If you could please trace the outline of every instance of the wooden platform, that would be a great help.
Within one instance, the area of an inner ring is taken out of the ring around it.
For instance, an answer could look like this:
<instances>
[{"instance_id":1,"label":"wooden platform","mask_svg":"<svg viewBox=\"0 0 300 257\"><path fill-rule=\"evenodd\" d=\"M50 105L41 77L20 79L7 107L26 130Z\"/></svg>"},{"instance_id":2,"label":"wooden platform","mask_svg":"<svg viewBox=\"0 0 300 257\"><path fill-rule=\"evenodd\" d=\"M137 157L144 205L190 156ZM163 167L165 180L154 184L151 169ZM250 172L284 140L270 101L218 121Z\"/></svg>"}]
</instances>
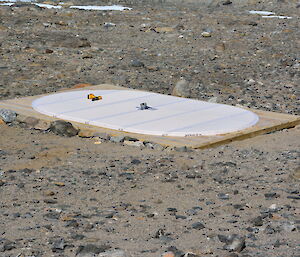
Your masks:
<instances>
[{"instance_id":1,"label":"wooden platform","mask_svg":"<svg viewBox=\"0 0 300 257\"><path fill-rule=\"evenodd\" d=\"M214 136L202 136L180 137L158 136L144 135L140 134L123 132L74 122L71 123L83 131L106 133L110 135L125 135L139 139L141 141L147 141L157 143L166 146L174 146L179 147L184 146L194 148L207 148L231 142L236 140L240 140L277 130L293 127L300 124L300 117L298 116L248 109L260 116L259 122L254 126L237 132ZM0 101L0 108L3 108L13 110L19 114L36 118L47 121L52 121L57 119L36 112L31 105L32 101L44 95L39 95L35 96L20 98ZM104 84L96 86L84 87L85 90L89 89L92 90L111 89L128 90L128 88L121 87L108 84ZM78 90L82 90L82 88L75 89L69 89L63 91Z\"/></svg>"}]
</instances>

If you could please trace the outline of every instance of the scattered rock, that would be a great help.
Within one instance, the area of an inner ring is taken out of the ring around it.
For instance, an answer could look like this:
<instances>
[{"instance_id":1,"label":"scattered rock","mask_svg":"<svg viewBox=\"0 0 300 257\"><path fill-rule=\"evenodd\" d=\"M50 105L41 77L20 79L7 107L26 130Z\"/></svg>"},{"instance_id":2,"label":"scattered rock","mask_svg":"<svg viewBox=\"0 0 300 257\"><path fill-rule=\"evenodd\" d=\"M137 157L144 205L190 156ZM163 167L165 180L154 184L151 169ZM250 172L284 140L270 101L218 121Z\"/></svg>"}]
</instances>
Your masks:
<instances>
[{"instance_id":1,"label":"scattered rock","mask_svg":"<svg viewBox=\"0 0 300 257\"><path fill-rule=\"evenodd\" d=\"M206 227L200 222L195 222L197 223L193 223L191 226L191 228L199 230L203 229Z\"/></svg>"},{"instance_id":2,"label":"scattered rock","mask_svg":"<svg viewBox=\"0 0 300 257\"><path fill-rule=\"evenodd\" d=\"M265 229L264 230L265 233L268 234L273 234L277 231L270 225L267 225Z\"/></svg>"},{"instance_id":3,"label":"scattered rock","mask_svg":"<svg viewBox=\"0 0 300 257\"><path fill-rule=\"evenodd\" d=\"M211 37L212 36L211 32L205 31L201 33L202 37Z\"/></svg>"},{"instance_id":4,"label":"scattered rock","mask_svg":"<svg viewBox=\"0 0 300 257\"><path fill-rule=\"evenodd\" d=\"M81 234L72 234L71 237L72 239L77 240L83 240L81 239L85 238L85 236Z\"/></svg>"},{"instance_id":5,"label":"scattered rock","mask_svg":"<svg viewBox=\"0 0 300 257\"><path fill-rule=\"evenodd\" d=\"M83 246L79 246L76 253L76 256L81 257L94 257L97 253L97 255L110 249L111 247L106 245L102 245L100 246L92 244L90 244Z\"/></svg>"},{"instance_id":6,"label":"scattered rock","mask_svg":"<svg viewBox=\"0 0 300 257\"><path fill-rule=\"evenodd\" d=\"M265 193L264 195L266 199L270 199L277 198L281 195L276 194L278 193L273 192L271 193Z\"/></svg>"},{"instance_id":7,"label":"scattered rock","mask_svg":"<svg viewBox=\"0 0 300 257\"><path fill-rule=\"evenodd\" d=\"M116 24L115 23L107 22L106 22L102 25L106 28L109 28L116 27Z\"/></svg>"},{"instance_id":8,"label":"scattered rock","mask_svg":"<svg viewBox=\"0 0 300 257\"><path fill-rule=\"evenodd\" d=\"M224 193L220 193L216 195L218 196L217 197L221 200L229 200L229 195Z\"/></svg>"},{"instance_id":9,"label":"scattered rock","mask_svg":"<svg viewBox=\"0 0 300 257\"><path fill-rule=\"evenodd\" d=\"M0 246L0 252L10 251L11 250L15 248L16 248L15 243L11 241L7 240L4 240L3 244Z\"/></svg>"},{"instance_id":10,"label":"scattered rock","mask_svg":"<svg viewBox=\"0 0 300 257\"><path fill-rule=\"evenodd\" d=\"M53 122L52 122L50 126L49 130L56 134L61 136L65 136L70 137L75 136L78 134L79 130L75 129L71 123L61 120L57 120Z\"/></svg>"},{"instance_id":11,"label":"scattered rock","mask_svg":"<svg viewBox=\"0 0 300 257\"><path fill-rule=\"evenodd\" d=\"M224 5L228 5L232 4L232 1L228 0L225 1L221 4Z\"/></svg>"},{"instance_id":12,"label":"scattered rock","mask_svg":"<svg viewBox=\"0 0 300 257\"><path fill-rule=\"evenodd\" d=\"M49 129L51 125L51 123L47 121L42 120L38 120L38 122L33 128L37 130L45 131L49 130Z\"/></svg>"},{"instance_id":13,"label":"scattered rock","mask_svg":"<svg viewBox=\"0 0 300 257\"><path fill-rule=\"evenodd\" d=\"M145 65L142 61L138 60L131 60L131 66L134 67L144 67Z\"/></svg>"},{"instance_id":14,"label":"scattered rock","mask_svg":"<svg viewBox=\"0 0 300 257\"><path fill-rule=\"evenodd\" d=\"M24 126L27 128L33 128L39 123L39 119L35 118L36 117L32 117L28 116L30 117L26 117L23 122Z\"/></svg>"},{"instance_id":15,"label":"scattered rock","mask_svg":"<svg viewBox=\"0 0 300 257\"><path fill-rule=\"evenodd\" d=\"M139 141L130 141L126 140L123 142L125 145L139 147L144 147L144 146L143 142Z\"/></svg>"},{"instance_id":16,"label":"scattered rock","mask_svg":"<svg viewBox=\"0 0 300 257\"><path fill-rule=\"evenodd\" d=\"M64 238L60 238L55 240L52 242L52 251L55 252L59 251L64 250L64 249L66 246L66 244Z\"/></svg>"},{"instance_id":17,"label":"scattered rock","mask_svg":"<svg viewBox=\"0 0 300 257\"><path fill-rule=\"evenodd\" d=\"M78 132L78 136L84 138L89 138L94 137L94 133L95 135L94 131L87 129L82 129Z\"/></svg>"},{"instance_id":18,"label":"scattered rock","mask_svg":"<svg viewBox=\"0 0 300 257\"><path fill-rule=\"evenodd\" d=\"M110 140L111 136L108 134L107 133L95 132L93 135L94 138L98 138L105 141Z\"/></svg>"},{"instance_id":19,"label":"scattered rock","mask_svg":"<svg viewBox=\"0 0 300 257\"><path fill-rule=\"evenodd\" d=\"M126 257L126 255L124 251L122 250L114 249L116 250L109 250L102 253L98 254L98 257Z\"/></svg>"},{"instance_id":20,"label":"scattered rock","mask_svg":"<svg viewBox=\"0 0 300 257\"><path fill-rule=\"evenodd\" d=\"M131 162L131 164L137 165L141 163L141 161L137 159L133 159Z\"/></svg>"},{"instance_id":21,"label":"scattered rock","mask_svg":"<svg viewBox=\"0 0 300 257\"><path fill-rule=\"evenodd\" d=\"M10 123L16 120L17 116L17 113L11 110L5 109L0 109L0 118L6 123Z\"/></svg>"},{"instance_id":22,"label":"scattered rock","mask_svg":"<svg viewBox=\"0 0 300 257\"><path fill-rule=\"evenodd\" d=\"M219 240L224 243L225 243L224 248L225 249L231 251L237 252L241 252L246 246L245 242L245 238L240 236L236 234L232 234L234 235L224 236L218 235Z\"/></svg>"},{"instance_id":23,"label":"scattered rock","mask_svg":"<svg viewBox=\"0 0 300 257\"><path fill-rule=\"evenodd\" d=\"M158 229L153 238L159 238L165 235L165 230L163 229Z\"/></svg>"},{"instance_id":24,"label":"scattered rock","mask_svg":"<svg viewBox=\"0 0 300 257\"><path fill-rule=\"evenodd\" d=\"M125 137L123 136L111 136L110 139L110 141L116 143L120 143L124 142Z\"/></svg>"},{"instance_id":25,"label":"scattered rock","mask_svg":"<svg viewBox=\"0 0 300 257\"><path fill-rule=\"evenodd\" d=\"M44 199L44 202L48 204L55 204L58 202L56 200L52 199Z\"/></svg>"},{"instance_id":26,"label":"scattered rock","mask_svg":"<svg viewBox=\"0 0 300 257\"><path fill-rule=\"evenodd\" d=\"M180 97L190 97L191 93L191 89L189 83L183 78L178 81L173 89L172 94L172 95Z\"/></svg>"},{"instance_id":27,"label":"scattered rock","mask_svg":"<svg viewBox=\"0 0 300 257\"><path fill-rule=\"evenodd\" d=\"M259 216L255 218L250 222L255 226L262 226L263 224L263 217L261 216Z\"/></svg>"},{"instance_id":28,"label":"scattered rock","mask_svg":"<svg viewBox=\"0 0 300 257\"><path fill-rule=\"evenodd\" d=\"M50 54L54 52L52 49L47 49L49 48L45 49L45 53L48 54Z\"/></svg>"}]
</instances>

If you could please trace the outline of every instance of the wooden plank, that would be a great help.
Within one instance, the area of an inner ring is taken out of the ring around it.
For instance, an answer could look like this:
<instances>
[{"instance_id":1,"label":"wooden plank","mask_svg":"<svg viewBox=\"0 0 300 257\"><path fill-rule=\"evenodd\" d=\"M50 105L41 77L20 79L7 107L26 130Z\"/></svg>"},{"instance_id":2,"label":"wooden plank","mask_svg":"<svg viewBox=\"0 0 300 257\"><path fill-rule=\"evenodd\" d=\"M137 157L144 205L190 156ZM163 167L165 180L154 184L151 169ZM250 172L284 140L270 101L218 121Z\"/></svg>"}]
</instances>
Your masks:
<instances>
[{"instance_id":1,"label":"wooden plank","mask_svg":"<svg viewBox=\"0 0 300 257\"><path fill-rule=\"evenodd\" d=\"M84 124L75 122L72 122L74 126L78 127L79 129L94 132L106 133L112 135L127 135L138 139L142 141L148 141L160 144L166 146L179 147L183 146L201 149L207 148L229 143L237 140L241 140L274 131L292 127L300 124L300 117L293 115L270 112L248 109L258 115L260 119L258 123L254 126L237 132L214 136L169 137L167 136L155 136L124 132ZM31 107L32 101L47 94L44 95L32 96L22 98L12 99L0 101L0 108L4 108L13 110L22 115L35 117L42 120L51 121L58 119L56 118L50 117L37 112ZM84 87L84 89L96 90L97 89L110 89L129 90L126 88L108 84L103 84L101 85ZM82 88L76 89L68 89L62 91L78 90L82 90Z\"/></svg>"}]
</instances>

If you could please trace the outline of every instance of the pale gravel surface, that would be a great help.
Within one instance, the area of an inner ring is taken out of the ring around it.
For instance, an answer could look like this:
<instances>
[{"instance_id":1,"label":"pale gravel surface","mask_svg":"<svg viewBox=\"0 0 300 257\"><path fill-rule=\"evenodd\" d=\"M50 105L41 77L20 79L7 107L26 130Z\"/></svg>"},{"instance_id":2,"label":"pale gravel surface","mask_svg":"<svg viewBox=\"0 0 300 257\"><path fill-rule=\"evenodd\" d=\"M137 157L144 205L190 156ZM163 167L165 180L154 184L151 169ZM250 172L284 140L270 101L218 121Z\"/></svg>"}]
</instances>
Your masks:
<instances>
[{"instance_id":1,"label":"pale gravel surface","mask_svg":"<svg viewBox=\"0 0 300 257\"><path fill-rule=\"evenodd\" d=\"M221 235L239 234L246 237L246 247L239 256L296 256L299 252L298 238L299 234L299 143L295 140L300 134L299 128L290 129L208 150L199 150L187 153L169 152L162 152L110 143L94 144L95 139L66 138L16 127L1 126L1 155L1 243L5 243L4 239L12 241L14 248L9 251L0 252L0 256L17 256L18 252L30 257L31 251L37 256L74 256L79 246L91 243L97 245L106 244L113 248L121 248L130 256L159 256L170 246L175 246L184 252L191 251L199 253L211 252L211 256L225 256L226 252L216 236ZM63 238L65 245L63 250L54 250L51 241ZM263 226L256 227L251 220L259 215L263 217ZM195 222L200 222L206 227L200 230L190 228ZM156 232L162 228L166 235L155 239ZM78 239L71 238L76 234L80 235Z\"/></svg>"},{"instance_id":2,"label":"pale gravel surface","mask_svg":"<svg viewBox=\"0 0 300 257\"><path fill-rule=\"evenodd\" d=\"M193 252L201 256L228 257L230 252L224 249L223 236L235 234L245 238L246 248L234 255L239 257L299 256L300 204L299 127L289 129L211 149L191 152L157 151L145 148L141 149L108 142L94 145L95 139L67 138L22 128L15 124L11 126L0 125L0 256L75 256L80 246L92 245L123 249L129 257L159 256L171 246L176 246L182 253ZM212 5L195 5L194 1L150 6L148 1L135 7L134 2L121 2L135 8L129 12L84 12L77 10L48 10L30 6L0 7L0 98L4 99L53 91L80 83L98 84L108 82L163 93L171 93L174 85L182 76L188 81L191 97L205 99L215 96L222 103L243 105L264 110L297 114L299 91L299 9L296 1L274 1L235 1L230 5L223 6L221 1L214 1ZM261 10L272 11L279 15L293 16L292 20L265 19L245 13L249 10ZM153 27L176 27L163 33L154 32ZM212 38L203 38L200 33L209 28L212 32ZM117 25L112 27L102 26L106 21ZM78 1L71 2L75 5L83 4Z\"/></svg>"}]
</instances>

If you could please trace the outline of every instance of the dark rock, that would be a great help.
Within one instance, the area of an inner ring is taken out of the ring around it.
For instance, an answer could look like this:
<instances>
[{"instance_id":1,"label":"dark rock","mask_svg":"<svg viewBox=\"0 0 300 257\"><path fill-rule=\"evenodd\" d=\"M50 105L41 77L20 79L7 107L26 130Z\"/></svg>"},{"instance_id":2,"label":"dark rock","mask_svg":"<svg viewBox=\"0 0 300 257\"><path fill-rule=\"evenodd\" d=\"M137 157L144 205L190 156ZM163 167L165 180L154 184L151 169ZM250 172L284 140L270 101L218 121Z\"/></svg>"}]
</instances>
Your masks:
<instances>
[{"instance_id":1,"label":"dark rock","mask_svg":"<svg viewBox=\"0 0 300 257\"><path fill-rule=\"evenodd\" d=\"M32 169L25 168L23 169L17 170L22 173L29 174L35 171Z\"/></svg>"},{"instance_id":2,"label":"dark rock","mask_svg":"<svg viewBox=\"0 0 300 257\"><path fill-rule=\"evenodd\" d=\"M141 161L137 159L133 159L131 162L131 164L132 164L136 165L141 163Z\"/></svg>"},{"instance_id":3,"label":"dark rock","mask_svg":"<svg viewBox=\"0 0 300 257\"><path fill-rule=\"evenodd\" d=\"M81 234L72 234L71 237L72 239L77 240L82 240L85 236Z\"/></svg>"},{"instance_id":4,"label":"dark rock","mask_svg":"<svg viewBox=\"0 0 300 257\"><path fill-rule=\"evenodd\" d=\"M195 207L191 209L188 209L186 212L186 214L190 216L197 215L200 210L202 210L202 208L200 207Z\"/></svg>"},{"instance_id":5,"label":"dark rock","mask_svg":"<svg viewBox=\"0 0 300 257\"><path fill-rule=\"evenodd\" d=\"M129 136L125 136L124 138L124 142L125 140L128 141L135 142L140 141L136 138L134 138Z\"/></svg>"},{"instance_id":6,"label":"dark rock","mask_svg":"<svg viewBox=\"0 0 300 257\"><path fill-rule=\"evenodd\" d=\"M175 215L175 218L178 219L187 219L187 217L183 215Z\"/></svg>"},{"instance_id":7,"label":"dark rock","mask_svg":"<svg viewBox=\"0 0 300 257\"><path fill-rule=\"evenodd\" d=\"M79 130L75 129L71 123L62 120L59 120L52 122L50 126L49 130L58 135L62 136L66 136L70 137L75 136L78 134Z\"/></svg>"},{"instance_id":8,"label":"dark rock","mask_svg":"<svg viewBox=\"0 0 300 257\"><path fill-rule=\"evenodd\" d=\"M96 255L97 254L104 252L112 247L105 245L98 246L93 244L89 244L84 246L79 246L76 252L76 256L83 257L91 257Z\"/></svg>"},{"instance_id":9,"label":"dark rock","mask_svg":"<svg viewBox=\"0 0 300 257\"><path fill-rule=\"evenodd\" d=\"M49 48L45 49L45 53L48 54L55 52L51 49L47 49Z\"/></svg>"},{"instance_id":10,"label":"dark rock","mask_svg":"<svg viewBox=\"0 0 300 257\"><path fill-rule=\"evenodd\" d=\"M132 60L131 62L131 66L134 67L144 67L145 65L142 61L138 60Z\"/></svg>"},{"instance_id":11,"label":"dark rock","mask_svg":"<svg viewBox=\"0 0 300 257\"><path fill-rule=\"evenodd\" d=\"M224 5L228 5L232 4L232 1L228 0L225 1L221 4Z\"/></svg>"},{"instance_id":12,"label":"dark rock","mask_svg":"<svg viewBox=\"0 0 300 257\"><path fill-rule=\"evenodd\" d=\"M259 232L259 229L255 227L247 227L246 230L250 232L257 233Z\"/></svg>"},{"instance_id":13,"label":"dark rock","mask_svg":"<svg viewBox=\"0 0 300 257\"><path fill-rule=\"evenodd\" d=\"M48 204L55 204L58 202L56 200L50 199L44 199L44 202Z\"/></svg>"},{"instance_id":14,"label":"dark rock","mask_svg":"<svg viewBox=\"0 0 300 257\"><path fill-rule=\"evenodd\" d=\"M153 238L159 238L165 235L165 230L163 229L158 229L158 230L155 234Z\"/></svg>"},{"instance_id":15,"label":"dark rock","mask_svg":"<svg viewBox=\"0 0 300 257\"><path fill-rule=\"evenodd\" d=\"M172 207L170 207L166 209L168 210L166 211L173 212L175 212L173 213L177 212L177 209Z\"/></svg>"},{"instance_id":16,"label":"dark rock","mask_svg":"<svg viewBox=\"0 0 300 257\"><path fill-rule=\"evenodd\" d=\"M48 219L57 220L59 219L60 215L60 213L56 212L50 212L44 215L44 217Z\"/></svg>"},{"instance_id":17,"label":"dark rock","mask_svg":"<svg viewBox=\"0 0 300 257\"><path fill-rule=\"evenodd\" d=\"M247 235L247 238L253 241L256 241L257 239L255 235L251 233ZM257 231L256 233L258 233L258 231L259 231L256 227Z\"/></svg>"},{"instance_id":18,"label":"dark rock","mask_svg":"<svg viewBox=\"0 0 300 257\"><path fill-rule=\"evenodd\" d=\"M298 200L300 200L300 195L298 196L292 195L287 196L288 199Z\"/></svg>"},{"instance_id":19,"label":"dark rock","mask_svg":"<svg viewBox=\"0 0 300 257\"><path fill-rule=\"evenodd\" d=\"M263 224L263 217L261 216L259 216L255 218L250 222L255 226L262 226Z\"/></svg>"},{"instance_id":20,"label":"dark rock","mask_svg":"<svg viewBox=\"0 0 300 257\"><path fill-rule=\"evenodd\" d=\"M229 200L229 195L224 193L220 193L216 195L218 196L217 197L222 200Z\"/></svg>"},{"instance_id":21,"label":"dark rock","mask_svg":"<svg viewBox=\"0 0 300 257\"><path fill-rule=\"evenodd\" d=\"M271 193L265 193L264 195L266 199L270 199L277 198L281 195L276 194L278 193L273 192Z\"/></svg>"},{"instance_id":22,"label":"dark rock","mask_svg":"<svg viewBox=\"0 0 300 257\"><path fill-rule=\"evenodd\" d=\"M6 123L10 123L16 120L17 116L17 113L11 110L5 109L0 109L0 119L1 119Z\"/></svg>"},{"instance_id":23,"label":"dark rock","mask_svg":"<svg viewBox=\"0 0 300 257\"><path fill-rule=\"evenodd\" d=\"M52 251L55 252L59 251L64 250L64 249L66 246L66 244L64 238L60 238L55 240L52 242Z\"/></svg>"},{"instance_id":24,"label":"dark rock","mask_svg":"<svg viewBox=\"0 0 300 257\"><path fill-rule=\"evenodd\" d=\"M4 151L5 150L0 149L0 156L3 156L8 155L8 152Z\"/></svg>"},{"instance_id":25,"label":"dark rock","mask_svg":"<svg viewBox=\"0 0 300 257\"><path fill-rule=\"evenodd\" d=\"M244 205L239 204L235 204L233 205L234 209L239 210L244 210Z\"/></svg>"},{"instance_id":26,"label":"dark rock","mask_svg":"<svg viewBox=\"0 0 300 257\"><path fill-rule=\"evenodd\" d=\"M197 223L193 223L191 226L191 228L199 230L203 229L206 227L200 222L195 222Z\"/></svg>"},{"instance_id":27,"label":"dark rock","mask_svg":"<svg viewBox=\"0 0 300 257\"><path fill-rule=\"evenodd\" d=\"M0 252L10 251L11 250L15 248L16 248L15 243L11 241L7 240L4 240L3 244L2 245L1 247L0 245Z\"/></svg>"},{"instance_id":28,"label":"dark rock","mask_svg":"<svg viewBox=\"0 0 300 257\"><path fill-rule=\"evenodd\" d=\"M277 231L270 225L267 225L267 226L264 231L266 234L273 234Z\"/></svg>"},{"instance_id":29,"label":"dark rock","mask_svg":"<svg viewBox=\"0 0 300 257\"><path fill-rule=\"evenodd\" d=\"M253 26L258 26L258 23L254 21L250 21L248 24L248 25Z\"/></svg>"},{"instance_id":30,"label":"dark rock","mask_svg":"<svg viewBox=\"0 0 300 257\"><path fill-rule=\"evenodd\" d=\"M65 227L72 227L76 228L80 225L79 224L76 220L70 220L66 222Z\"/></svg>"}]
</instances>

